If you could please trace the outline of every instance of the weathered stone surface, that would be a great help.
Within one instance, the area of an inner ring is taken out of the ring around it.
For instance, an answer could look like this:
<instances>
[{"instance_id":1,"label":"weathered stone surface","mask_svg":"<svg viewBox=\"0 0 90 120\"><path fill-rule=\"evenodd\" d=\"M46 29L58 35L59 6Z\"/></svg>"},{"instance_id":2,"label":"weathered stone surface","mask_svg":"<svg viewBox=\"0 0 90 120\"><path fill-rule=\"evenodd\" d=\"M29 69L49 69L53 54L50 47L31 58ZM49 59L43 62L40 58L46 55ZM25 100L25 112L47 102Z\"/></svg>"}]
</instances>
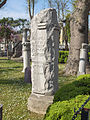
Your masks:
<instances>
[{"instance_id":1,"label":"weathered stone surface","mask_svg":"<svg viewBox=\"0 0 90 120\"><path fill-rule=\"evenodd\" d=\"M56 13L55 9L48 9L43 11L42 11L34 17L31 23L31 41L30 39L31 45L31 49L32 67L32 92L34 93L47 94L49 92L51 94L52 94L56 91L58 84L57 86L58 72L58 46L59 40L58 42L59 37L59 33L57 19Z\"/></svg>"},{"instance_id":2,"label":"weathered stone surface","mask_svg":"<svg viewBox=\"0 0 90 120\"><path fill-rule=\"evenodd\" d=\"M23 71L21 72L25 72L25 69L28 67L30 67L30 43L27 39L27 31L30 30L26 28L23 30L23 34L22 45L22 49L23 63Z\"/></svg>"},{"instance_id":3,"label":"weathered stone surface","mask_svg":"<svg viewBox=\"0 0 90 120\"><path fill-rule=\"evenodd\" d=\"M27 33L28 29L26 27L25 29L24 27L23 32L22 44L26 42L27 42Z\"/></svg>"},{"instance_id":4,"label":"weathered stone surface","mask_svg":"<svg viewBox=\"0 0 90 120\"><path fill-rule=\"evenodd\" d=\"M23 31L22 37L23 35L22 40L22 57L23 55L24 43L27 42L28 42L27 39L27 33L28 29L24 28Z\"/></svg>"},{"instance_id":5,"label":"weathered stone surface","mask_svg":"<svg viewBox=\"0 0 90 120\"><path fill-rule=\"evenodd\" d=\"M24 82L29 83L31 83L31 68L30 67L26 67L25 69Z\"/></svg>"},{"instance_id":6,"label":"weathered stone surface","mask_svg":"<svg viewBox=\"0 0 90 120\"><path fill-rule=\"evenodd\" d=\"M57 21L57 17L56 10L51 8L42 11L33 18L31 22L31 41L30 39L31 45L31 52L32 66L31 70L32 84L32 94L33 96L33 94L37 96L42 95L46 97L46 96L50 96L52 97L58 88L58 58L59 40L59 26ZM29 106L28 107L28 109L32 110L35 109L31 107L34 107L36 105L37 101L37 99L35 104L34 102L34 106ZM29 102L32 103L32 97L31 95L27 104L30 105ZM44 114L47 108L43 108ZM39 108L38 109L33 111L33 112L35 111L36 112ZM42 105L39 104L41 108ZM42 102L44 100L43 98Z\"/></svg>"},{"instance_id":7,"label":"weathered stone surface","mask_svg":"<svg viewBox=\"0 0 90 120\"><path fill-rule=\"evenodd\" d=\"M46 114L46 111L49 105L51 105L53 102L54 96L46 96L38 94L39 95L35 94L31 94L31 95L28 100L28 109L33 112L40 114Z\"/></svg>"},{"instance_id":8,"label":"weathered stone surface","mask_svg":"<svg viewBox=\"0 0 90 120\"><path fill-rule=\"evenodd\" d=\"M80 50L80 57L79 66L79 70L78 75L86 74L86 70L87 56L87 50L88 46L85 42L84 44L83 42L82 47Z\"/></svg>"},{"instance_id":9,"label":"weathered stone surface","mask_svg":"<svg viewBox=\"0 0 90 120\"><path fill-rule=\"evenodd\" d=\"M17 58L21 56L22 54L22 41L20 41L14 46L13 50L13 54L12 58Z\"/></svg>"},{"instance_id":10,"label":"weathered stone surface","mask_svg":"<svg viewBox=\"0 0 90 120\"><path fill-rule=\"evenodd\" d=\"M86 74L90 74L90 62L86 67Z\"/></svg>"},{"instance_id":11,"label":"weathered stone surface","mask_svg":"<svg viewBox=\"0 0 90 120\"><path fill-rule=\"evenodd\" d=\"M30 67L30 42L26 42L24 43L23 44L23 71L21 72L25 72L25 69L28 67Z\"/></svg>"}]
</instances>

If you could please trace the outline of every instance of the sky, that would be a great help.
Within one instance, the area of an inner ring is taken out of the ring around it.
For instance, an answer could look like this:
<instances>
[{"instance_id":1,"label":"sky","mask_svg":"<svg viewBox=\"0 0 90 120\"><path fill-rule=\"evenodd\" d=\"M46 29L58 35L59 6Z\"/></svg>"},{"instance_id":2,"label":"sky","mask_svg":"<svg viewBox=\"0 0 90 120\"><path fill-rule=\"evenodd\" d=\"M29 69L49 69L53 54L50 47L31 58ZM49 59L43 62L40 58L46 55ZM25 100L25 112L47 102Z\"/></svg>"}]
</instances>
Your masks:
<instances>
[{"instance_id":1,"label":"sky","mask_svg":"<svg viewBox=\"0 0 90 120\"><path fill-rule=\"evenodd\" d=\"M4 17L13 17L15 19L21 18L26 19L30 20L29 19L29 15L28 11L27 2L26 1L28 0L7 0L7 2L4 6L4 7L0 9L0 19L2 19ZM38 1L35 5L35 14L37 14L39 12L41 12L39 11L45 8L48 8L48 4L47 1L49 0L36 0ZM90 27L90 15L89 17L89 29Z\"/></svg>"},{"instance_id":2,"label":"sky","mask_svg":"<svg viewBox=\"0 0 90 120\"><path fill-rule=\"evenodd\" d=\"M29 19L29 17L27 5L26 0L7 0L6 6L5 4L4 7L0 9L0 19L4 17L12 17L16 19L18 18L22 18ZM41 10L48 7L47 4L48 6L47 2L44 2L47 0L38 0L38 1L35 5L35 14L39 12Z\"/></svg>"}]
</instances>

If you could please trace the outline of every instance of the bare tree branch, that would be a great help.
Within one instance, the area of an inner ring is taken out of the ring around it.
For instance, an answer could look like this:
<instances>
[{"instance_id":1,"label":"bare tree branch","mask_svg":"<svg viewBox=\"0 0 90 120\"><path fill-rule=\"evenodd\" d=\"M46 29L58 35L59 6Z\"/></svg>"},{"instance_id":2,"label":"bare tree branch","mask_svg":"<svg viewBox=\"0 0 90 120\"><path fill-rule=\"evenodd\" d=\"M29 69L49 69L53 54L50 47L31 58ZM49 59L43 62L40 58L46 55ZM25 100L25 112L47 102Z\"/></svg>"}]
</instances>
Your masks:
<instances>
[{"instance_id":1,"label":"bare tree branch","mask_svg":"<svg viewBox=\"0 0 90 120\"><path fill-rule=\"evenodd\" d=\"M27 0L28 4L28 8L29 12L30 20L32 19L31 10L31 1L29 0Z\"/></svg>"},{"instance_id":2,"label":"bare tree branch","mask_svg":"<svg viewBox=\"0 0 90 120\"><path fill-rule=\"evenodd\" d=\"M35 0L32 0L32 18L34 15L34 8Z\"/></svg>"},{"instance_id":3,"label":"bare tree branch","mask_svg":"<svg viewBox=\"0 0 90 120\"><path fill-rule=\"evenodd\" d=\"M30 19L31 20L33 18L34 14L34 12L35 0L27 0L29 13Z\"/></svg>"},{"instance_id":4,"label":"bare tree branch","mask_svg":"<svg viewBox=\"0 0 90 120\"><path fill-rule=\"evenodd\" d=\"M4 6L5 3L6 5L7 0L4 0L2 3L1 0L0 1L1 2L0 5L0 9L3 5Z\"/></svg>"}]
</instances>

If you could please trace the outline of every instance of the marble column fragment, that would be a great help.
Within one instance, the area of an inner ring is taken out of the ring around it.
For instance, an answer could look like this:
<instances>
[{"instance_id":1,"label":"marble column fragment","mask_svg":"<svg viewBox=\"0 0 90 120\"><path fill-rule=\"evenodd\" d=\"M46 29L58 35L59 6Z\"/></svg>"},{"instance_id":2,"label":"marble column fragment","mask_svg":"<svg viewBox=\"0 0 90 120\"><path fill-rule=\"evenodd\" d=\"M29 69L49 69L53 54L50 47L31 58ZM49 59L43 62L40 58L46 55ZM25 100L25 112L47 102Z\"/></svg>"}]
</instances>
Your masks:
<instances>
[{"instance_id":1,"label":"marble column fragment","mask_svg":"<svg viewBox=\"0 0 90 120\"><path fill-rule=\"evenodd\" d=\"M81 75L86 74L86 69L87 55L87 51L88 45L86 43L82 43L82 48L80 50L80 55L79 68L78 76Z\"/></svg>"},{"instance_id":2,"label":"marble column fragment","mask_svg":"<svg viewBox=\"0 0 90 120\"><path fill-rule=\"evenodd\" d=\"M24 28L23 33L22 45L22 49L23 63L23 71L21 72L25 72L25 69L28 67L30 67L30 43L27 39L27 31L30 29Z\"/></svg>"},{"instance_id":3,"label":"marble column fragment","mask_svg":"<svg viewBox=\"0 0 90 120\"><path fill-rule=\"evenodd\" d=\"M22 45L22 49L23 63L23 71L21 72L25 72L24 79L25 82L27 83L31 83L31 73L30 60L30 43L27 39L27 31L30 30L26 28L23 30L23 34Z\"/></svg>"},{"instance_id":4,"label":"marble column fragment","mask_svg":"<svg viewBox=\"0 0 90 120\"><path fill-rule=\"evenodd\" d=\"M26 41L27 43L27 29L25 28L24 27L23 32L22 37L23 35L22 40L22 58L23 56L23 51L24 47L23 49L24 46L23 45Z\"/></svg>"},{"instance_id":5,"label":"marble column fragment","mask_svg":"<svg viewBox=\"0 0 90 120\"><path fill-rule=\"evenodd\" d=\"M42 11L33 18L31 22L31 41L30 39L31 47L31 52L32 66L31 70L32 82L32 92L28 100L28 109L33 112L35 112L41 114L45 114L46 112L47 107L51 104L52 104L53 100L54 93L57 91L58 87L58 59L59 41L59 26L57 21L57 17L56 10L51 8L50 9L46 9Z\"/></svg>"}]
</instances>

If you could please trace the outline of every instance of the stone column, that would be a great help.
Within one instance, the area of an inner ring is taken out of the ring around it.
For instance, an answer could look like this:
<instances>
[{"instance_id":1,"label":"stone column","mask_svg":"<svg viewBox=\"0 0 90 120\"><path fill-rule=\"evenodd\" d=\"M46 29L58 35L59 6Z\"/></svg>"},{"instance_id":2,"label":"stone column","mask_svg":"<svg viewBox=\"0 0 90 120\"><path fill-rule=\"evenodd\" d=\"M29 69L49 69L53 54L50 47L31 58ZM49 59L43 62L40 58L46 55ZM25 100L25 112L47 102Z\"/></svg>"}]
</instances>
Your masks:
<instances>
[{"instance_id":1,"label":"stone column","mask_svg":"<svg viewBox=\"0 0 90 120\"><path fill-rule=\"evenodd\" d=\"M26 42L27 42L27 33L28 29L26 27L25 29L24 27L23 32L22 44Z\"/></svg>"},{"instance_id":2,"label":"stone column","mask_svg":"<svg viewBox=\"0 0 90 120\"><path fill-rule=\"evenodd\" d=\"M27 83L31 83L31 74L30 61L30 42L27 41L27 31L30 29L25 28L23 32L22 46L22 50L23 62L23 71L21 72L25 72L24 77L24 81Z\"/></svg>"},{"instance_id":3,"label":"stone column","mask_svg":"<svg viewBox=\"0 0 90 120\"><path fill-rule=\"evenodd\" d=\"M22 37L23 35L22 40L22 58L23 56L23 48L24 46L23 45L26 41L27 43L27 30L29 29L24 28L23 31Z\"/></svg>"},{"instance_id":4,"label":"stone column","mask_svg":"<svg viewBox=\"0 0 90 120\"><path fill-rule=\"evenodd\" d=\"M88 45L86 43L82 43L82 48L80 50L80 55L79 68L78 76L81 75L86 74L86 69L87 55L87 51Z\"/></svg>"},{"instance_id":5,"label":"stone column","mask_svg":"<svg viewBox=\"0 0 90 120\"><path fill-rule=\"evenodd\" d=\"M28 67L30 67L30 42L28 42L27 37L27 31L30 29L24 28L23 31L22 45L22 50L23 64L23 71L21 72L25 72L25 69Z\"/></svg>"},{"instance_id":6,"label":"stone column","mask_svg":"<svg viewBox=\"0 0 90 120\"><path fill-rule=\"evenodd\" d=\"M56 10L51 8L42 11L33 18L31 24L31 52L32 66L31 70L32 82L32 92L28 100L28 109L33 112L35 112L41 114L45 114L46 112L47 107L51 104L52 104L54 96L53 98L53 96L56 91L58 88L58 59L59 41L59 26L57 20Z\"/></svg>"},{"instance_id":7,"label":"stone column","mask_svg":"<svg viewBox=\"0 0 90 120\"><path fill-rule=\"evenodd\" d=\"M25 72L25 69L28 67L30 67L30 42L26 42L24 43L23 44L23 71L21 72Z\"/></svg>"}]
</instances>

